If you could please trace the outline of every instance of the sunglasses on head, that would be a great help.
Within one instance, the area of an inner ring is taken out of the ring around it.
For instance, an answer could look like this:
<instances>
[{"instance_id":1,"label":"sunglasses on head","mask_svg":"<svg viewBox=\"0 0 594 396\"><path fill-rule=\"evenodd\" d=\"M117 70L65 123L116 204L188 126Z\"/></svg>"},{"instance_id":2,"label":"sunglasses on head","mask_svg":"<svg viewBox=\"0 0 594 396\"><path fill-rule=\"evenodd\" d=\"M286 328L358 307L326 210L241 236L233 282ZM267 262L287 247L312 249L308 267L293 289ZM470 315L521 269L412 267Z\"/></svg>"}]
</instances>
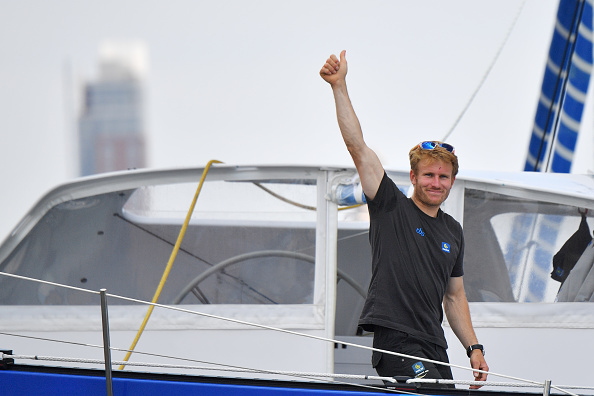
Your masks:
<instances>
[{"instance_id":1,"label":"sunglasses on head","mask_svg":"<svg viewBox=\"0 0 594 396\"><path fill-rule=\"evenodd\" d=\"M430 141L424 141L419 144L419 148L427 150L432 150L436 148L437 147L441 147L453 154L455 150L453 146L449 144L445 143L441 143Z\"/></svg>"}]
</instances>

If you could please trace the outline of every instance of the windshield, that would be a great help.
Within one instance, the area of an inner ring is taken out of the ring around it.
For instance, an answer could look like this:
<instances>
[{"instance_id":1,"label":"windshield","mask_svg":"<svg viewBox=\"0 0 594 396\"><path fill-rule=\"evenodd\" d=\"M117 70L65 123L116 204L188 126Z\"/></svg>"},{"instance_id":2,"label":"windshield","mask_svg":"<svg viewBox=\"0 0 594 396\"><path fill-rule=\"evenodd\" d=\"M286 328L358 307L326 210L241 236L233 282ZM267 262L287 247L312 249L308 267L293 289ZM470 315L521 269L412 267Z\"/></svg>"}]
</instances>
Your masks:
<instances>
[{"instance_id":1,"label":"windshield","mask_svg":"<svg viewBox=\"0 0 594 396\"><path fill-rule=\"evenodd\" d=\"M316 183L310 180L235 182L217 180L205 182L159 300L162 304L313 304L314 276ZM93 290L105 288L111 293L142 300L151 300L172 254L197 186L195 182L163 185L151 185L132 190L107 193L62 203L50 209L0 266L2 271ZM0 281L0 304L39 305L76 305L97 304L95 296L74 290L3 277ZM120 299L113 304L125 304Z\"/></svg>"},{"instance_id":2,"label":"windshield","mask_svg":"<svg viewBox=\"0 0 594 396\"><path fill-rule=\"evenodd\" d=\"M570 273L579 274L576 265L591 238L591 230L594 223L592 217L587 217L586 210L570 206L534 201L478 190L466 189L465 194L464 219L464 229L466 244L464 265L465 269L465 287L469 301L482 302L550 302L561 301L558 296L561 286L566 283Z\"/></svg>"}]
</instances>

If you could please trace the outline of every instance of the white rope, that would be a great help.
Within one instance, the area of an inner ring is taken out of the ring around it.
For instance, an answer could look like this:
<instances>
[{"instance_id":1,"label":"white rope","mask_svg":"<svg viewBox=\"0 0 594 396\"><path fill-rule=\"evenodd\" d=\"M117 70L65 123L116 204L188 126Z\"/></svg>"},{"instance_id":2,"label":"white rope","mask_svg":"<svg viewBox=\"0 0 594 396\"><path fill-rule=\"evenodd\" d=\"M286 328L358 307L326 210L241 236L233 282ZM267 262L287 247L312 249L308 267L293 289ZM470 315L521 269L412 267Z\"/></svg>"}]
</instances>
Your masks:
<instances>
[{"instance_id":1,"label":"white rope","mask_svg":"<svg viewBox=\"0 0 594 396\"><path fill-rule=\"evenodd\" d=\"M4 332L0 332L0 335L4 335L9 336L22 338L38 340L42 341L62 343L64 344L80 346L90 347L103 349L103 346L99 345L83 343L79 342L59 340L57 339L53 339L42 337L31 336ZM121 350L118 348L110 347L113 350Z\"/></svg>"},{"instance_id":2,"label":"white rope","mask_svg":"<svg viewBox=\"0 0 594 396\"><path fill-rule=\"evenodd\" d=\"M0 275L3 275L14 278L31 281L33 282L45 284L58 287L66 288L78 291L85 292L98 295L100 294L99 292L87 289L57 283L28 277L4 272L0 272Z\"/></svg>"},{"instance_id":3,"label":"white rope","mask_svg":"<svg viewBox=\"0 0 594 396\"><path fill-rule=\"evenodd\" d=\"M183 360L217 366L217 368L213 368L183 365L140 363L135 363L131 362L129 365L147 366L175 368L226 371L262 373L288 375L306 377L322 377L365 380L379 380L391 382L397 382L391 377L385 377L364 375L348 374L308 373L280 371L274 371L259 369L247 368L197 360L137 351L137 354L165 358ZM61 361L85 363L98 364L105 365L103 360L77 358L67 358L51 357L35 355L12 355L1 353L2 358L43 360L46 361ZM0 335L5 335L47 341L57 342L81 346L103 349L103 346L99 345L75 342L55 340L39 337L19 335L10 333L0 332ZM109 349L120 352L128 352L129 350L113 347ZM112 361L112 365L118 365L121 363Z\"/></svg>"},{"instance_id":4,"label":"white rope","mask_svg":"<svg viewBox=\"0 0 594 396\"><path fill-rule=\"evenodd\" d=\"M486 71L482 77L477 87L469 99L467 103L451 127L441 141L446 141L447 139L452 133L474 100L476 96L484 84L488 76L492 70L511 34L524 7L526 0L524 0L522 4L519 8L511 25L508 30L504 39L491 63Z\"/></svg>"},{"instance_id":5,"label":"white rope","mask_svg":"<svg viewBox=\"0 0 594 396\"><path fill-rule=\"evenodd\" d=\"M183 365L141 362L131 362L125 365L130 366L158 368L181 369L215 371L246 373L260 373L298 377L340 378L345 379L370 380L378 380L396 383L397 381L391 377L386 377L350 374L324 373L273 370L242 368L227 368ZM104 360L96 359L92 359L30 355L11 355L2 353L2 358L26 360L49 361L90 364L105 365ZM123 363L123 361L112 361L111 363L114 367Z\"/></svg>"},{"instance_id":6,"label":"white rope","mask_svg":"<svg viewBox=\"0 0 594 396\"><path fill-rule=\"evenodd\" d=\"M563 388L558 386L550 385L551 388L557 390L570 396L580 396L576 394L568 391L564 389Z\"/></svg>"},{"instance_id":7,"label":"white rope","mask_svg":"<svg viewBox=\"0 0 594 396\"><path fill-rule=\"evenodd\" d=\"M184 358L140 351L136 350L135 354L155 357L181 360L215 366L219 368L209 368L203 367L204 370L229 371L241 371L266 374L272 374L271 372L261 369L255 369L229 365L220 363L208 362L195 359ZM103 349L103 346L99 345L76 342L51 339L47 338L15 334L0 332L0 335L5 335L23 338L52 342L56 342L74 345ZM377 390L380 389L390 392L397 392L396 390L380 388L376 386L357 383L350 383L335 380L331 381L325 381L337 384L345 384L360 388ZM376 379L392 382L393 378L389 377L378 377L363 375L359 375L360 378L352 378L355 379L363 379L372 380ZM415 393L398 389L399 393L417 396L422 396ZM122 352L129 352L128 349L114 347L110 347L111 350ZM316 380L322 382L319 378L313 377L299 376L293 375L302 379ZM3 358L22 358L17 355L12 355L0 354ZM36 360L42 360L41 356L28 356ZM336 374L326 374L327 377L333 377L338 378ZM180 368L192 368L197 366L183 366L179 365ZM43 360L55 360L55 358L48 357ZM131 362L129 365L144 365ZM98 364L104 365L104 361L98 361ZM121 362L116 363L112 362L112 364L120 364ZM153 366L158 367L155 363ZM65 360L69 358L61 358ZM84 359L77 359L79 361ZM337 374L343 376L343 374Z\"/></svg>"},{"instance_id":8,"label":"white rope","mask_svg":"<svg viewBox=\"0 0 594 396\"><path fill-rule=\"evenodd\" d=\"M196 370L232 372L241 373L254 373L280 375L295 377L320 378L332 378L366 380L379 380L394 383L398 383L394 378L388 377L348 374L306 372L239 368L219 368L199 366L167 364L140 362L128 362L127 366L141 367ZM532 384L505 382L483 381L452 380L440 379L410 379L405 382L408 384L437 384L460 385L475 385L501 387L539 387L544 388L544 383L538 384ZM13 355L1 353L2 359L66 362L73 363L105 365L104 360L96 359L73 358L65 357L55 357L35 355ZM594 387L563 386L553 388L594 389ZM123 361L112 361L111 363L114 367L123 363ZM567 394L577 396L572 393L566 392Z\"/></svg>"},{"instance_id":9,"label":"white rope","mask_svg":"<svg viewBox=\"0 0 594 396\"><path fill-rule=\"evenodd\" d=\"M585 386L567 385L556 385L560 388L567 389L579 389L590 390L594 390L594 386Z\"/></svg>"},{"instance_id":10,"label":"white rope","mask_svg":"<svg viewBox=\"0 0 594 396\"><path fill-rule=\"evenodd\" d=\"M436 379L430 379L412 378L405 382L410 384L417 383L442 384L474 385L487 386L516 387L532 387L545 388L546 384L544 383L537 384L496 382L488 381L474 381L458 380ZM594 387L580 386L574 386L570 387L562 386L555 386L551 385L552 388L571 396L580 396L566 390L569 389L594 389Z\"/></svg>"},{"instance_id":11,"label":"white rope","mask_svg":"<svg viewBox=\"0 0 594 396\"><path fill-rule=\"evenodd\" d=\"M203 313L182 308L154 303L144 301L126 297L115 295L107 293L108 296L121 299L132 302L141 303L154 306L197 315L210 318L259 328L288 334L327 342L336 343L349 346L356 348L379 352L396 356L413 359L417 359L422 361L439 365L447 366L469 371L488 374L494 376L498 376L503 378L535 384L541 384L538 382L507 375L475 369L463 366L410 355L400 353L361 345L344 341L340 341L324 337L307 334L260 324L244 321L237 319L223 317L211 314Z\"/></svg>"},{"instance_id":12,"label":"white rope","mask_svg":"<svg viewBox=\"0 0 594 396\"><path fill-rule=\"evenodd\" d=\"M304 379L315 380L321 383L331 383L348 385L359 388L375 390L381 390L385 392L411 395L412 396L423 396L420 394L400 389L393 389L357 383L349 383L335 380L329 381L320 378L370 380L380 380L394 383L397 382L394 378L388 377L342 374L313 373L280 371L257 369L250 369L228 366L228 368L219 368L177 365L136 362L126 362L127 366L163 368L187 369L208 370L230 372L241 372L289 376ZM80 363L104 365L104 361L91 359L69 358L50 357L34 355L8 355L1 352L2 359L8 358L15 359L26 359L42 361L57 361L73 363ZM111 365L120 365L124 363L123 361L112 361ZM217 363L209 363L215 365ZM137 353L142 355L142 352Z\"/></svg>"},{"instance_id":13,"label":"white rope","mask_svg":"<svg viewBox=\"0 0 594 396\"><path fill-rule=\"evenodd\" d=\"M177 369L183 369L211 371L281 375L319 380L321 378L365 380L378 380L393 383L397 382L394 378L377 376L331 373L321 373L290 371L256 369L233 366L197 360L137 351L137 354L158 357L191 361L213 365L219 367L212 367L141 362L128 362L130 366ZM544 383L518 383L486 381L478 381L434 379L410 379L405 382L411 384L420 383L466 385L494 386L505 387L523 387L544 388ZM104 360L95 359L60 357L54 357L35 355L13 355L0 353L1 359L24 359L42 361L53 361L105 365ZM0 332L0 334L4 335L48 341L58 342L75 345L91 347L102 349L103 347L99 345L74 342L48 339L40 337L27 336ZM594 389L594 387L560 385L553 388L572 396L579 396L565 389ZM376 388L368 385L348 383L352 385L367 388ZM123 361L112 361L112 365L121 365ZM112 347L111 349L126 352L126 349ZM401 393L409 393L402 390Z\"/></svg>"},{"instance_id":14,"label":"white rope","mask_svg":"<svg viewBox=\"0 0 594 396\"><path fill-rule=\"evenodd\" d=\"M531 388L538 387L544 387L544 383L536 384L532 384L513 382L476 381L462 380L433 379L415 378L406 381L406 383L413 384L417 383L438 384L448 384L471 385L491 386L514 387L527 387Z\"/></svg>"},{"instance_id":15,"label":"white rope","mask_svg":"<svg viewBox=\"0 0 594 396\"><path fill-rule=\"evenodd\" d=\"M174 306L160 304L132 298L106 293L107 296L126 301L153 306L176 311L229 322L287 334L302 337L328 342L336 344L336 343L349 346L356 348L379 352L396 356L413 359L417 359L422 361L439 365L452 367L468 371L488 374L488 375L501 377L516 381L534 384L534 385L541 386L540 382L530 380L493 372L489 372L481 370L463 366L409 355L391 351L374 348L344 341L340 341L324 337L307 334L285 329L282 329L274 327L216 315L199 312ZM37 282L49 284L60 287L64 287L94 294L100 294L94 291L51 282L43 281L32 278L1 272L1 275Z\"/></svg>"}]
</instances>

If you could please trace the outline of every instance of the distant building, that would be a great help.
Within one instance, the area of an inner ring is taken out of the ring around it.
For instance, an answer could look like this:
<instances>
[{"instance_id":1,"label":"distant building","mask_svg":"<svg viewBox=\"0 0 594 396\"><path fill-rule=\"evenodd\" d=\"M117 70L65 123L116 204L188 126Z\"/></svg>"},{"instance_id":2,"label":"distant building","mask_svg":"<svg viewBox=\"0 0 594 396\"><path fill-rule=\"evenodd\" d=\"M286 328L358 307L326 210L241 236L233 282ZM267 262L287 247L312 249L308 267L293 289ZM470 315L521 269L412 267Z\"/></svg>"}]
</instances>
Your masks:
<instances>
[{"instance_id":1,"label":"distant building","mask_svg":"<svg viewBox=\"0 0 594 396\"><path fill-rule=\"evenodd\" d=\"M146 145L143 100L143 83L146 66L146 49L139 43L104 43L100 49L100 75L95 81L87 82L84 87L81 114L78 122L80 170L81 176L105 172L146 167Z\"/></svg>"}]
</instances>

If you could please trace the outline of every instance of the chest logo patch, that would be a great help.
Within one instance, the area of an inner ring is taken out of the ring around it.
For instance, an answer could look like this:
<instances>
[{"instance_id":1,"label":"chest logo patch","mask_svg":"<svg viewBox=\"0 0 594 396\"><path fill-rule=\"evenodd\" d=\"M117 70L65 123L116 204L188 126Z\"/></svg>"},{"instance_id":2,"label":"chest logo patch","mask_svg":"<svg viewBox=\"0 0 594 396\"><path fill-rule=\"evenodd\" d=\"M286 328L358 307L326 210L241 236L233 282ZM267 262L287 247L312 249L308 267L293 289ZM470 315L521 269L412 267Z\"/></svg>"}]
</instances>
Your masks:
<instances>
[{"instance_id":1,"label":"chest logo patch","mask_svg":"<svg viewBox=\"0 0 594 396\"><path fill-rule=\"evenodd\" d=\"M416 378L423 378L426 374L429 371L427 370L426 370L422 362L418 362L412 365L413 370Z\"/></svg>"},{"instance_id":2,"label":"chest logo patch","mask_svg":"<svg viewBox=\"0 0 594 396\"><path fill-rule=\"evenodd\" d=\"M445 242L442 242L442 250L447 253L450 253L450 244Z\"/></svg>"},{"instance_id":3,"label":"chest logo patch","mask_svg":"<svg viewBox=\"0 0 594 396\"><path fill-rule=\"evenodd\" d=\"M422 231L422 227L421 229L420 227L416 229L416 231L419 235L424 236L425 236L425 234L423 230Z\"/></svg>"}]
</instances>

